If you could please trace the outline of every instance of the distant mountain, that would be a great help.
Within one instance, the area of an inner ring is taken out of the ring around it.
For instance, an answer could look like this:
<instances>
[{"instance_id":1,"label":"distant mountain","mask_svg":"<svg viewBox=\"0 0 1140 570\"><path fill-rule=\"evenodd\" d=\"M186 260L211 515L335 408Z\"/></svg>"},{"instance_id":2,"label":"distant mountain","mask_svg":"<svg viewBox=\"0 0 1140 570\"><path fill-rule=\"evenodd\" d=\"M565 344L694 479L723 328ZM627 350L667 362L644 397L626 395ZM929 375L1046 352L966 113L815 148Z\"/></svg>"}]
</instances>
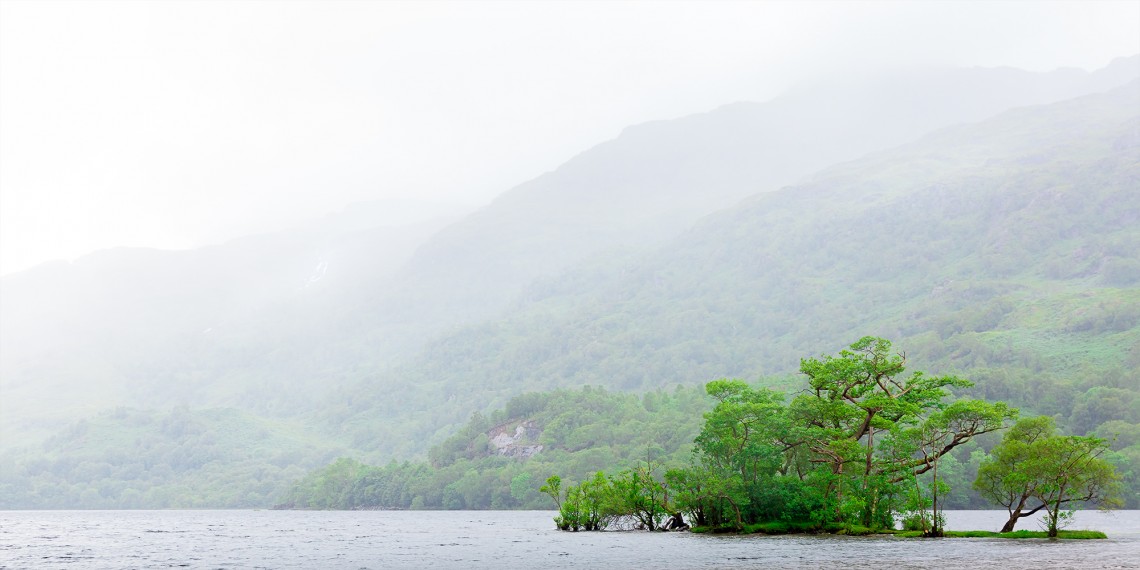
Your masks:
<instances>
[{"instance_id":1,"label":"distant mountain","mask_svg":"<svg viewBox=\"0 0 1140 570\"><path fill-rule=\"evenodd\" d=\"M0 279L0 447L34 446L3 458L0 489L20 489L22 506L44 505L40 478L50 474L69 491L51 505L75 504L85 491L81 473L115 468L134 452L177 464L168 477L130 479L176 491L201 476L228 488L262 461L278 461L270 448L249 456L234 448L264 436L288 443L298 464L310 465L338 449L374 460L411 456L448 437L473 411L494 409L522 391L589 384L629 390L791 370L802 355L835 350L868 333L888 336L922 368L966 370L992 396L1054 414L1087 431L1110 421L1140 421L1104 403L1131 395L1140 363L1138 330L1137 115L1137 84L1056 104L1140 74L1140 56L1091 74L1069 70L1040 75L1011 70L936 70L810 87L768 103L737 103L705 114L633 127L451 225L361 229L355 222L333 223L185 252L114 250L65 264L52 264ZM113 452L74 426L39 445L54 425L100 410L91 423L121 443ZM211 498L218 505L245 505L269 496L288 474L282 467L241 500ZM199 428L190 439L161 427L177 404ZM209 417L232 418L233 433L210 430ZM112 491L87 505L125 504ZM937 128L944 129L904 146L886 150Z\"/></svg>"},{"instance_id":2,"label":"distant mountain","mask_svg":"<svg viewBox=\"0 0 1140 570\"><path fill-rule=\"evenodd\" d=\"M754 195L805 179L821 168L911 140L940 127L981 120L1015 106L1048 103L1101 90L1140 76L1140 55L1121 59L1094 73L1070 69L1041 74L1007 68L921 69L807 85L766 103L734 103L706 113L629 127L615 139L593 147L549 173L511 189L484 208L447 227L423 244L390 283L374 284L372 294L340 305L339 311L352 317L313 342L291 343L289 371L342 380L379 373L412 355L431 339L455 327L498 317L536 280L551 279L594 256L625 252L632 254L664 242L691 227L701 217ZM275 351L272 362L253 364L253 368L275 366L281 360Z\"/></svg>"},{"instance_id":3,"label":"distant mountain","mask_svg":"<svg viewBox=\"0 0 1140 570\"><path fill-rule=\"evenodd\" d=\"M745 197L795 183L824 167L907 142L933 130L960 123L979 121L1013 107L1050 103L1119 86L1140 75L1140 57L1121 58L1094 74L1071 68L1043 74L1007 68L934 68L808 84L766 103L734 103L706 113L629 127L617 138L583 152L555 170L508 191L490 205L437 234L416 253L402 277L403 291L387 301L386 309L398 314L430 314L451 323L492 316L536 278L549 277L599 251L657 244L676 235L706 214L731 206Z\"/></svg>"},{"instance_id":4,"label":"distant mountain","mask_svg":"<svg viewBox=\"0 0 1140 570\"><path fill-rule=\"evenodd\" d=\"M118 405L230 405L253 411L292 415L311 407L314 395L384 371L420 349L426 341L454 327L497 316L536 279L549 278L590 257L615 250L636 251L662 242L689 228L700 217L752 195L795 182L826 166L909 140L935 128L984 118L1013 106L1054 101L1104 88L1140 75L1140 55L1091 73L1071 69L1042 74L1009 69L932 69L809 85L767 103L738 103L699 115L629 127L617 138L582 153L554 171L512 189L487 206L442 229L433 221L402 229L383 229L392 219L426 219L438 214L439 206L422 202L363 204L299 230L249 238L195 251L163 252L124 249L98 253L69 264L50 265L0 279L0 383L5 391L5 426Z\"/></svg>"},{"instance_id":5,"label":"distant mountain","mask_svg":"<svg viewBox=\"0 0 1140 570\"><path fill-rule=\"evenodd\" d=\"M239 349L280 343L287 329L295 339L308 326L325 327L343 317L334 307L391 277L419 244L448 221L449 217L402 226L369 226L367 218L388 222L376 204L329 216L301 229L243 238L221 245L182 251L124 248L97 252L71 262L55 262L0 278L0 407L2 446L20 442L8 434L52 427L58 421L120 405L241 404L248 388L223 381L248 364ZM213 375L222 382L198 382L202 375Z\"/></svg>"},{"instance_id":6,"label":"distant mountain","mask_svg":"<svg viewBox=\"0 0 1140 570\"><path fill-rule=\"evenodd\" d=\"M1114 412L1103 400L1132 401L1140 394L1140 81L1104 94L1011 111L984 122L945 129L916 142L826 170L808 182L761 195L705 219L688 232L642 257L602 260L532 286L512 314L435 340L404 369L351 390L353 404L328 421L367 433L400 434L371 441L376 447L398 453L413 452L417 435L449 433L470 411L495 409L520 392L590 384L632 391L729 376L753 378L762 373L792 373L803 354L832 352L868 333L892 338L918 368L963 372L980 383L977 390L1041 413L1055 414L1081 434L1109 421L1140 422L1135 406Z\"/></svg>"}]
</instances>

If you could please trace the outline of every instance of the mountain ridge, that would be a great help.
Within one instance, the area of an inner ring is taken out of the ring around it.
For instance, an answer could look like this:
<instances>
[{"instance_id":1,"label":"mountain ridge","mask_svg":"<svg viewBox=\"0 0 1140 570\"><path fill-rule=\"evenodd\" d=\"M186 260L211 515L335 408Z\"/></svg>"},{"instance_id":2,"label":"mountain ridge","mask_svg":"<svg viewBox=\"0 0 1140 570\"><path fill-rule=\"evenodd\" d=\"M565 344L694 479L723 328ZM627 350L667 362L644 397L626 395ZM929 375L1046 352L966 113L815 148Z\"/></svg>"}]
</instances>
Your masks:
<instances>
[{"instance_id":1,"label":"mountain ridge","mask_svg":"<svg viewBox=\"0 0 1140 570\"><path fill-rule=\"evenodd\" d=\"M115 419L124 393L162 410L193 397L191 416L222 405L237 409L244 429L269 429L289 417L328 442L324 450L297 443L297 464L310 465L334 449L377 462L418 454L451 435L470 413L503 405L521 391L589 384L634 391L734 374L746 377L787 371L801 355L831 351L868 332L892 338L923 368L963 370L978 381L977 391L1027 403L1083 429L1136 420L1105 405L1136 378L1138 304L1135 221L1136 141L1136 87L1025 109L947 130L831 167L777 191L760 193L698 220L657 245L608 242L606 248L551 254L560 270L500 275L504 290L467 315L424 315L413 309L423 305L441 313L470 293L465 276L488 268L473 258L452 274L439 267L438 291L420 287L397 267L383 279L361 279L345 300L332 288L321 303L300 307L284 302L263 306L241 331L213 330L207 344L200 328L191 330L196 340L144 350L118 345L119 354L57 352L56 360L29 363L23 380L78 377L97 383L129 373L114 395L56 394L68 384L37 384L43 396L80 398L110 428L140 435L162 423L165 412L149 410ZM110 451L69 447L66 453L47 446L10 456L3 471L34 505L37 485L18 477L53 477L78 497L85 491L70 479L81 465L120 462ZM499 259L524 265L542 248L563 242L507 233L497 247ZM236 456L197 436L162 443L226 462ZM162 486L192 480L206 464L188 464ZM515 238L533 240L519 253L509 247ZM891 235L875 229L888 221L901 229ZM297 279L309 279L315 266L307 262ZM229 434L223 445L236 445L245 435ZM368 240L350 259L367 258ZM5 421L14 404L5 388ZM389 355L411 354L402 364Z\"/></svg>"}]
</instances>

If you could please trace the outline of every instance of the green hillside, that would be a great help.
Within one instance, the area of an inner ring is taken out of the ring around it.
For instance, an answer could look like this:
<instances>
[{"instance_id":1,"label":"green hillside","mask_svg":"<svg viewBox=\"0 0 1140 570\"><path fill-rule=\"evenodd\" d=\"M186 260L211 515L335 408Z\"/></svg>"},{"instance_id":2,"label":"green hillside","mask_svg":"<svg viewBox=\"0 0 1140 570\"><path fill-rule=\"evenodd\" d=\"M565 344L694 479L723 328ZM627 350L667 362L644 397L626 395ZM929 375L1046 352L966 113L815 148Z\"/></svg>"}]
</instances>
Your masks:
<instances>
[{"instance_id":1,"label":"green hillside","mask_svg":"<svg viewBox=\"0 0 1140 570\"><path fill-rule=\"evenodd\" d=\"M319 437L298 424L264 419L231 409L190 410L182 407L162 412L120 408L80 421L37 446L7 453L0 460L0 508L159 508L260 507L271 503L308 471L349 450L325 437Z\"/></svg>"},{"instance_id":2,"label":"green hillside","mask_svg":"<svg viewBox=\"0 0 1140 570\"><path fill-rule=\"evenodd\" d=\"M702 216L733 205L745 197L796 182L829 165L908 141L939 127L980 120L1012 107L1057 101L1114 87L1140 75L1140 56L1130 56L1092 73L1073 70L1034 73L1008 68L926 68L806 85L767 102L738 102L706 112L633 126L568 160L554 170L511 188L481 210L444 224L429 219L454 213L409 203L362 204L314 225L187 251L122 249L98 252L70 263L60 262L0 278L0 449L38 441L70 420L120 406L154 409L231 407L267 417L295 419L307 412L320 411L329 388L344 388L410 359L426 344L460 326L498 319L536 279L556 280L569 268L612 250L639 251L663 243L691 227ZM410 215L424 223L397 226Z\"/></svg>"},{"instance_id":3,"label":"green hillside","mask_svg":"<svg viewBox=\"0 0 1140 570\"><path fill-rule=\"evenodd\" d=\"M590 384L635 391L726 376L745 377L793 371L801 355L831 351L866 333L895 338L916 367L960 372L978 382L977 392L1041 413L1060 415L1061 423L1083 433L1109 420L1139 421L1135 404L1105 413L1106 387L1132 395L1140 384L1140 259L1140 193L1136 192L1140 163L1140 86L1135 84L1108 94L1010 112L983 123L946 130L910 145L828 170L806 184L755 197L739 207L709 217L685 235L649 256L599 260L561 278L534 285L508 318L461 330L430 345L412 365L349 390L353 402L329 407L325 420L365 442L368 434L397 433L396 437L370 441L381 455L415 453L421 442L442 441L470 411L494 409L519 392Z\"/></svg>"},{"instance_id":4,"label":"green hillside","mask_svg":"<svg viewBox=\"0 0 1140 570\"><path fill-rule=\"evenodd\" d=\"M714 406L727 394L763 396L767 387L780 394L776 401L813 397L805 376L768 377L752 388L740 381L718 380L703 386L647 391L642 397L590 387L519 395L488 416L477 414L452 436L428 451L429 462L393 462L377 467L344 457L303 477L284 495L276 508L307 509L549 509L553 499L541 488L552 474L560 476L564 488L595 479L602 470L612 475L639 469L658 480L665 474L669 495L684 503L686 480L677 478L675 471L692 469L696 456L709 450L701 445L710 424L724 426L725 416L714 422ZM946 508L991 508L990 504L970 488L987 453L1001 439L996 432L968 439L940 461L939 479L948 486L941 499ZM728 430L736 437L746 438L753 427L758 434L778 424L789 439L796 430L774 418L788 413L778 402L759 417L748 405L735 401L725 405L749 420L740 431ZM769 502L795 489L803 490L805 475L793 467L782 480L772 476L752 491L761 490L757 502ZM1109 458L1127 473L1129 457L1117 454ZM879 439L899 436L883 429ZM1007 413L1004 403L989 409ZM769 448L756 445L742 447L755 451ZM792 458L782 465L798 465ZM751 509L754 516L766 509Z\"/></svg>"},{"instance_id":5,"label":"green hillside","mask_svg":"<svg viewBox=\"0 0 1140 570\"><path fill-rule=\"evenodd\" d=\"M374 320L394 298L356 288L351 299L377 301L367 310L329 304L336 317L351 322L324 345L327 320L299 329L287 308L269 307L244 331L257 341L184 352L169 346L160 368L136 370L144 386L158 386L167 396L209 385L222 400L260 413L212 410L104 412L43 443L4 455L0 481L7 506L267 506L302 472L345 454L374 465L425 456L432 445L445 446L476 411L488 416L521 394L590 385L621 392L642 392L728 377L751 379L791 374L804 355L830 353L867 334L891 338L913 368L960 374L977 382L971 393L1058 418L1059 426L1073 433L1121 434L1115 445L1131 465L1140 465L1136 434L1140 416L1140 82L1126 87L1061 103L1018 109L981 122L938 131L913 143L830 168L801 184L757 195L732 208L707 216L685 233L646 252L594 250L561 273L532 275L501 316L430 337L425 332L443 322L412 309L443 298L426 289L397 321ZM161 418L185 412L203 431L165 433ZM411 333L433 339L399 363L385 356L420 343L400 336ZM450 278L441 273L436 286L461 289L478 260ZM76 366L76 377L114 372ZM137 398L140 384L126 383L121 390ZM512 478L533 467L506 467ZM517 497L509 506L534 505Z\"/></svg>"},{"instance_id":6,"label":"green hillside","mask_svg":"<svg viewBox=\"0 0 1140 570\"><path fill-rule=\"evenodd\" d=\"M371 466L345 458L304 477L280 499L279 507L351 509L358 508L549 509L551 500L537 491L551 473L564 473L580 480L598 470L632 466L648 457L675 466L685 462L702 422L702 414L712 406L702 387L677 387L672 390L650 391L641 396L591 387L520 395L489 415L476 414L464 427L429 452L429 463L391 462L383 466Z\"/></svg>"}]
</instances>

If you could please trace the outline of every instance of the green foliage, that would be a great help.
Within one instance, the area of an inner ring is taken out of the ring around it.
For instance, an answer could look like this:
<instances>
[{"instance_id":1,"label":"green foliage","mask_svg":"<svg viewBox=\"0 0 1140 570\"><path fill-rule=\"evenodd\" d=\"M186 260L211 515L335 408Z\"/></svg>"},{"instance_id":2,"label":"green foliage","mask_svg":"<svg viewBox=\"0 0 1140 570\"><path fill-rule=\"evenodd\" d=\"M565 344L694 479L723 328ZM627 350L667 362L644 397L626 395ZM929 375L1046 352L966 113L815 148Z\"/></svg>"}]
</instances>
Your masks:
<instances>
[{"instance_id":1,"label":"green foliage","mask_svg":"<svg viewBox=\"0 0 1140 570\"><path fill-rule=\"evenodd\" d=\"M955 377L905 373L904 359L884 339L862 338L838 356L803 360L808 387L787 405L781 393L727 378L706 384L707 400L696 391L651 392L640 399L590 388L521 396L505 407L529 417L476 414L461 433L471 441L466 445L454 437L432 452L433 464L392 463L382 468L343 458L299 481L285 505L302 508L497 508L534 507L525 502L546 494L557 509L556 527L568 531L632 528L658 529L666 519L681 511L699 528L774 533L808 530L856 535L892 530L900 517L905 530L928 536L946 536L942 511L968 465L976 465L976 488L989 498L1005 498L1014 522L1027 497L1039 499L1050 514L1049 536L1056 536L1067 515L1059 508L1074 501L1095 501L1108 508L1116 503L1117 478L1112 465L1100 457L1107 451L1106 441L1091 437L1055 436L1050 417L1027 418L1017 422L987 460L973 441L1005 427L1018 413L1003 403L966 398L950 401L949 387L967 387L970 383ZM556 463L579 468L596 453L596 447L577 448L581 433L597 439L626 422L643 427L644 411L676 427L684 416L704 407L704 422L691 447L687 466L679 462L680 447L665 448L650 439L629 438L620 450L631 462L611 476L596 468L570 482L555 474L534 490L538 474ZM520 457L509 453L511 441L546 442L539 453ZM624 420L608 425L605 416L591 417L592 410L603 410Z\"/></svg>"},{"instance_id":2,"label":"green foliage","mask_svg":"<svg viewBox=\"0 0 1140 570\"><path fill-rule=\"evenodd\" d=\"M540 492L549 496L554 500L557 509L561 511L561 497L562 493L561 478L556 475L552 475L547 479L545 484L539 489Z\"/></svg>"},{"instance_id":3,"label":"green foliage","mask_svg":"<svg viewBox=\"0 0 1140 570\"><path fill-rule=\"evenodd\" d=\"M637 528L643 528L650 531L656 530L667 515L669 505L665 502L666 492L665 486L653 476L653 464L648 462L644 465L623 471L611 479L614 515L634 520Z\"/></svg>"},{"instance_id":4,"label":"green foliage","mask_svg":"<svg viewBox=\"0 0 1140 570\"><path fill-rule=\"evenodd\" d=\"M269 506L308 470L329 461L337 453L328 441L315 437L298 424L272 421L230 409L192 411L181 407L162 412L121 408L78 422L39 446L5 454L0 471L0 483L6 491L0 494L0 508L196 508L215 507L248 508Z\"/></svg>"},{"instance_id":5,"label":"green foliage","mask_svg":"<svg viewBox=\"0 0 1140 570\"><path fill-rule=\"evenodd\" d=\"M509 401L503 408L488 415L474 414L466 426L431 450L429 463L392 462L384 466L362 466L354 480L341 478L345 459L307 475L277 502L291 508L383 509L429 508L500 509L524 508L540 509L555 507L567 529L605 526L611 516L609 485L628 482L620 477L601 485L596 474L604 469L635 469L645 461L646 450L651 450L654 469L683 464L700 426L700 414L711 406L702 389L681 387L637 396L587 387L578 390L523 394ZM496 448L488 434L509 435L515 441ZM518 450L528 450L532 455L517 455Z\"/></svg>"},{"instance_id":6,"label":"green foliage","mask_svg":"<svg viewBox=\"0 0 1140 570\"><path fill-rule=\"evenodd\" d=\"M561 501L559 514L555 519L556 526L561 530L604 530L612 525L655 530L666 513L664 501L665 487L653 478L648 464L627 470L609 478L601 471L580 484L567 488L565 499Z\"/></svg>"},{"instance_id":7,"label":"green foliage","mask_svg":"<svg viewBox=\"0 0 1140 570\"><path fill-rule=\"evenodd\" d=\"M450 402L455 395L491 391L477 406L522 389L600 383L623 389L641 389L696 379L795 371L804 346L835 347L868 331L889 333L908 348L907 363L972 378L975 386L944 384L961 396L1006 401L1029 413L1053 415L1072 433L1083 434L1110 420L1136 424L1134 397L1140 384L1140 290L1127 286L1130 263L1140 246L1134 215L1140 207L1132 178L1139 158L1135 145L1116 144L1135 128L1135 104L1120 94L1008 116L990 123L940 135L892 154L839 167L800 187L762 195L716 216L654 253L630 260L606 258L532 289L505 319L464 329L436 343L408 370L425 388L416 399ZM870 393L854 397L877 433L923 405L921 401L901 402ZM806 367L826 385L830 375L860 363L840 354L833 362L808 360ZM890 372L890 352L872 344L848 351L882 355L881 372ZM858 430L860 417L852 415L830 429ZM1081 136L1071 135L1071 116L1081 116ZM834 449L837 461L855 448Z\"/></svg>"},{"instance_id":8,"label":"green foliage","mask_svg":"<svg viewBox=\"0 0 1140 570\"><path fill-rule=\"evenodd\" d=\"M1032 515L1044 506L1039 500L1032 504L1039 482L1029 468L1037 450L1033 447L1038 441L1054 436L1055 430L1054 419L1045 416L1020 419L1004 436L1002 441L980 465L973 487L986 499L1007 509L1010 518L1001 531L1011 532L1019 519Z\"/></svg>"},{"instance_id":9,"label":"green foliage","mask_svg":"<svg viewBox=\"0 0 1140 570\"><path fill-rule=\"evenodd\" d=\"M1001 531L1011 532L1018 520L1044 509L1049 537L1054 537L1070 518L1074 503L1096 505L1106 509L1122 505L1120 478L1114 465L1105 458L1109 450L1107 441L1094 437L1056 435L1053 419L1043 416L1019 421L981 465L974 486L984 497L1007 508L1010 518Z\"/></svg>"},{"instance_id":10,"label":"green foliage","mask_svg":"<svg viewBox=\"0 0 1140 570\"><path fill-rule=\"evenodd\" d=\"M911 512L911 519L917 514L917 519L929 536L941 536L944 531L944 516L945 496L951 491L945 480L939 478L939 466L952 462L952 458L946 454L955 447L975 436L1003 429L1007 420L1013 419L1017 412L1009 409L1003 402L991 403L979 400L958 400L933 413L916 427L898 430L897 436L909 440L902 444L904 448L911 449L919 457L909 462L903 460L899 464L914 471L894 478L895 482L913 478L915 486L908 493L907 510ZM917 476L929 471L931 475L925 494Z\"/></svg>"},{"instance_id":11,"label":"green foliage","mask_svg":"<svg viewBox=\"0 0 1140 570\"><path fill-rule=\"evenodd\" d=\"M106 394L85 389L122 376L118 389L149 386L142 398L210 405L223 401L261 414L219 427L159 420L167 411L138 411L155 421L136 425L135 413L97 416L60 432L47 446L0 453L0 505L32 507L266 506L291 499L280 490L306 470L344 455L375 463L427 457L433 474L422 486L401 468L374 468L376 499L359 497L359 505L437 508L447 505L548 507L537 488L550 472L583 481L594 472L630 469L648 444L665 449L670 468L683 466L709 404L703 394L687 399L652 391L711 378L764 376L768 387L789 390L785 460L770 477L772 455L761 454L753 465L708 467L684 481L690 509L729 521L789 512L881 525L899 500L875 470L875 457L893 436L892 425L911 430L941 389L955 396L1007 402L1029 414L1051 415L1066 433L1122 436L1104 456L1123 477L1125 505L1140 508L1140 445L1124 442L1140 423L1140 290L1135 286L1140 240L1135 88L1009 113L985 122L937 133L907 146L824 171L806 184L754 196L652 250L581 257L588 248L567 254L581 264L532 283L499 314L465 283L451 304L430 303L456 280L448 265L422 273L397 307L369 306L377 290L334 290L295 312L271 311L247 329L224 332L245 341L229 344L199 333L158 351L161 339L130 335L139 357L124 371L66 366L72 358L4 369L5 395L28 389L26 402L51 401L51 377L90 378L75 390L86 407L107 405ZM964 490L979 464L977 442L961 444L939 460L938 478L951 487L946 506L980 507ZM541 424L543 452L525 461L496 456L489 431L510 419ZM891 374L895 356L876 339L833 357L801 360L805 346L832 351L867 333L889 335L907 349L905 365L954 373L933 379ZM233 311L202 312L203 305L180 294L179 315L140 311L128 320L142 324L159 313L200 332ZM530 253L494 274L529 273L549 258L540 235L508 239ZM845 384L861 370L925 388L899 399L867 383ZM644 398L606 393L550 396L551 390L585 385L645 394ZM804 363L821 390L805 399L792 375ZM474 305L487 320L437 334ZM479 282L477 289L498 299L526 285ZM11 425L12 414L0 414L0 429L39 433L44 425ZM82 342L50 345L59 352L91 350ZM379 490L381 484L417 489L410 497ZM484 260L464 254L463 265L486 271ZM353 294L358 312L330 302ZM444 240L467 246L472 235L461 233ZM275 334L302 323L305 335ZM219 411L185 410L199 420ZM502 228L495 218L482 218L487 228ZM174 280L161 296L185 287ZM3 337L17 343L27 330ZM748 444L780 448L751 437ZM826 417L818 426L799 420Z\"/></svg>"},{"instance_id":12,"label":"green foliage","mask_svg":"<svg viewBox=\"0 0 1140 570\"><path fill-rule=\"evenodd\" d=\"M894 527L896 515L901 513L905 524L931 537L944 535L943 508L951 489L939 469L950 475L962 469L951 453L978 437L1004 428L1018 413L1003 403L964 398L947 403L947 386L966 387L970 383L954 377L931 377L917 371L906 377L903 357L890 353L890 343L882 339L862 338L838 356L802 361L809 387L786 406L781 394L733 380L719 380L708 383L705 390L718 402L705 416L704 426L695 441L692 459L688 467L668 469L664 478L673 504L655 498L669 494L651 475L652 464L626 471L610 481L620 504L650 531L658 525L652 514L681 510L699 527L737 530L780 529L782 523L810 524L813 528L856 535ZM1025 433L1032 423L1023 421L1016 433Z\"/></svg>"},{"instance_id":13,"label":"green foliage","mask_svg":"<svg viewBox=\"0 0 1140 570\"><path fill-rule=\"evenodd\" d=\"M1113 508L1121 504L1119 482L1114 466L1102 457L1108 450L1107 441L1093 437L1070 436L1054 436L1040 439L1032 444L1031 457L1025 470L1036 483L1035 496L1045 505L1047 530L1050 537L1056 537L1058 532L1072 517L1073 503L1080 502L1097 505L1103 509Z\"/></svg>"}]
</instances>

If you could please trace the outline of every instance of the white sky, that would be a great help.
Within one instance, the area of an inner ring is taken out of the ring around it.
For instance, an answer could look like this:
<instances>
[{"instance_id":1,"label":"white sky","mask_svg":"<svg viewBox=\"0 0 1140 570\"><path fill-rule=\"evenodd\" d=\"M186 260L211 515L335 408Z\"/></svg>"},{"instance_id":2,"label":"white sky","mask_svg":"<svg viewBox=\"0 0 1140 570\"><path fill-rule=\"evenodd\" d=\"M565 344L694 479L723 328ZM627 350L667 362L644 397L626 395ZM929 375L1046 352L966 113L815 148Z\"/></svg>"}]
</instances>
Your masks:
<instances>
[{"instance_id":1,"label":"white sky","mask_svg":"<svg viewBox=\"0 0 1140 570\"><path fill-rule=\"evenodd\" d=\"M205 1L67 2L0 0L0 274L118 244L183 249L334 212L357 200L410 197L478 205L636 123L704 111L732 101L769 99L795 81L842 69L926 63L1015 67L1043 71L1065 66L1098 69L1115 57L1140 53L1140 2L685 2L461 3Z\"/></svg>"}]
</instances>

